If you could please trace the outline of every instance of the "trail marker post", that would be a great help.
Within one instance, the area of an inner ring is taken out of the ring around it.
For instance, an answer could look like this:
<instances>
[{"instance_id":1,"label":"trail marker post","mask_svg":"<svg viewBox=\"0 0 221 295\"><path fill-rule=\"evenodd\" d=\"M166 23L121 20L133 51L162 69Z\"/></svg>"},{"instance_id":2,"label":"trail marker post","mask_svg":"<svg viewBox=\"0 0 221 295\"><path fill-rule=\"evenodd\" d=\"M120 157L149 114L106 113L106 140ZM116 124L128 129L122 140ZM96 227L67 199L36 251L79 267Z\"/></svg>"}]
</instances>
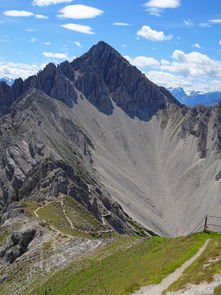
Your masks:
<instances>
[{"instance_id":1,"label":"trail marker post","mask_svg":"<svg viewBox=\"0 0 221 295\"><path fill-rule=\"evenodd\" d=\"M206 232L208 227L207 225L208 217L206 214L205 219L204 228L204 232Z\"/></svg>"}]
</instances>

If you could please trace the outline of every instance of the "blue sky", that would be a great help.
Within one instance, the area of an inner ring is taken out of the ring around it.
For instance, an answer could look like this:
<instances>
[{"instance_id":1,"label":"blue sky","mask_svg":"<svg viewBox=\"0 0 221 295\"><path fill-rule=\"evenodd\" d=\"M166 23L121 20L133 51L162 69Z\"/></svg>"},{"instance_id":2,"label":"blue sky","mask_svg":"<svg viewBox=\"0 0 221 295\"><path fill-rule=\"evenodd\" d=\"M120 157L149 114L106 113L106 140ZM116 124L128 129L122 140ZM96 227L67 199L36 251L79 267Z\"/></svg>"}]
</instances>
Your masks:
<instances>
[{"instance_id":1,"label":"blue sky","mask_svg":"<svg viewBox=\"0 0 221 295\"><path fill-rule=\"evenodd\" d=\"M7 76L13 78L20 77L25 78L41 69L49 62L59 63L66 59L71 60L87 51L91 46L102 40L108 43L115 48L133 64L140 68L153 82L166 87L182 87L186 90L213 91L221 89L221 0L215 0L72 0L0 0L0 77Z\"/></svg>"}]
</instances>

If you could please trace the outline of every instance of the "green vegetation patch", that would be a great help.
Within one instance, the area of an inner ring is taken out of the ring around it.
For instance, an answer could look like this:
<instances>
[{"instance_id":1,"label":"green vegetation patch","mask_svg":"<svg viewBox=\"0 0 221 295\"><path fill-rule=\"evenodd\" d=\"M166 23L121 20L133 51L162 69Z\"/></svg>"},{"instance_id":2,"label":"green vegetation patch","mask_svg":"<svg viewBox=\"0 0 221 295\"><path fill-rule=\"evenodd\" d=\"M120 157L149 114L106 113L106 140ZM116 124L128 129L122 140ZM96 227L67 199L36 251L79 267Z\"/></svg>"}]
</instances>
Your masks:
<instances>
[{"instance_id":1,"label":"green vegetation patch","mask_svg":"<svg viewBox=\"0 0 221 295\"><path fill-rule=\"evenodd\" d=\"M52 241L48 241L46 242L42 245L42 249L45 250L50 250L52 247Z\"/></svg>"},{"instance_id":2,"label":"green vegetation patch","mask_svg":"<svg viewBox=\"0 0 221 295\"><path fill-rule=\"evenodd\" d=\"M219 287L216 287L213 294L216 295L220 295L221 293L221 285L217 286Z\"/></svg>"},{"instance_id":3,"label":"green vegetation patch","mask_svg":"<svg viewBox=\"0 0 221 295\"><path fill-rule=\"evenodd\" d=\"M41 220L49 226L52 230L56 230L64 234L73 236L86 238L93 239L99 236L98 232L101 230L105 230L105 227L94 217L85 209L78 202L71 198L66 196L62 200L51 202L41 208L37 212L37 214Z\"/></svg>"},{"instance_id":4,"label":"green vegetation patch","mask_svg":"<svg viewBox=\"0 0 221 295\"><path fill-rule=\"evenodd\" d=\"M198 250L204 243L208 236L205 234L199 234L173 239L169 239L158 237L154 237L148 240L134 238L130 237L126 238L120 238L111 245L108 246L95 255L89 258L76 263L72 263L67 267L51 276L47 282L35 287L31 294L40 295L50 294L53 295L81 295L85 294L96 295L126 295L131 294L134 290L138 289L142 286L155 283L159 283L163 278L180 266L191 257L196 254Z\"/></svg>"},{"instance_id":5,"label":"green vegetation patch","mask_svg":"<svg viewBox=\"0 0 221 295\"><path fill-rule=\"evenodd\" d=\"M213 275L221 273L221 238L219 234L213 233L207 233L207 239L211 239L206 249L198 259L186 269L181 277L174 284L169 287L167 291L175 291L183 289L187 283L194 284L199 284L205 281L209 282L213 281ZM217 294L221 294L221 293L214 293Z\"/></svg>"},{"instance_id":6,"label":"green vegetation patch","mask_svg":"<svg viewBox=\"0 0 221 295\"><path fill-rule=\"evenodd\" d=\"M28 215L35 216L34 213L34 212L39 206L39 204L34 202L22 202L22 205L25 211Z\"/></svg>"},{"instance_id":7,"label":"green vegetation patch","mask_svg":"<svg viewBox=\"0 0 221 295\"><path fill-rule=\"evenodd\" d=\"M88 211L78 202L72 198L70 197L64 197L63 200L64 208L68 217L76 228L80 231L89 231L93 232L101 230L105 230L106 227L102 224Z\"/></svg>"},{"instance_id":8,"label":"green vegetation patch","mask_svg":"<svg viewBox=\"0 0 221 295\"><path fill-rule=\"evenodd\" d=\"M76 234L74 230L73 231L70 224L63 213L61 205L59 201L56 202L53 202L49 203L44 207L40 208L37 212L38 216L52 228L52 229L57 230L65 234L71 235L75 235Z\"/></svg>"},{"instance_id":9,"label":"green vegetation patch","mask_svg":"<svg viewBox=\"0 0 221 295\"><path fill-rule=\"evenodd\" d=\"M9 236L9 233L6 231L4 231L3 227L0 231L0 246L2 246L6 241Z\"/></svg>"}]
</instances>

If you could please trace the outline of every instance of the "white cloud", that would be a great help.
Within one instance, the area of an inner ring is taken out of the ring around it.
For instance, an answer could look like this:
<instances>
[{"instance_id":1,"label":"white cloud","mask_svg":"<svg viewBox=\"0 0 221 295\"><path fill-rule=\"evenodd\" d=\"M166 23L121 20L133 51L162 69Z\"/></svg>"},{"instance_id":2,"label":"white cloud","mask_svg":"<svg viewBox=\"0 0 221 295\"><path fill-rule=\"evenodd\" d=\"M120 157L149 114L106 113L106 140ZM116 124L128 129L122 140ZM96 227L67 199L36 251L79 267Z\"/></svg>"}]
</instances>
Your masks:
<instances>
[{"instance_id":1,"label":"white cloud","mask_svg":"<svg viewBox=\"0 0 221 295\"><path fill-rule=\"evenodd\" d=\"M191 79L195 78L198 79L199 77L204 78L221 78L221 62L212 59L205 55L198 52L190 52L189 54L185 54L183 51L179 50L175 50L172 55L172 59L175 59L168 65L161 65L160 69L163 70L179 74L183 76Z\"/></svg>"},{"instance_id":2,"label":"white cloud","mask_svg":"<svg viewBox=\"0 0 221 295\"><path fill-rule=\"evenodd\" d=\"M159 71L150 71L146 73L146 75L149 79L158 85L168 88L171 87L173 88L178 87L182 87L187 93L193 91L200 91L205 93L208 92L221 91L221 81L217 80L208 80L204 79L196 80L188 80L183 78L183 77L176 74L175 75L170 73Z\"/></svg>"},{"instance_id":3,"label":"white cloud","mask_svg":"<svg viewBox=\"0 0 221 295\"><path fill-rule=\"evenodd\" d=\"M172 8L176 8L180 6L181 5L181 1L179 0L149 0L149 1L144 4L144 5L147 9L147 11L151 14L156 16L160 16L161 13L163 9Z\"/></svg>"},{"instance_id":4,"label":"white cloud","mask_svg":"<svg viewBox=\"0 0 221 295\"><path fill-rule=\"evenodd\" d=\"M75 41L74 44L78 47L82 47L81 43L77 41Z\"/></svg>"},{"instance_id":5,"label":"white cloud","mask_svg":"<svg viewBox=\"0 0 221 295\"><path fill-rule=\"evenodd\" d=\"M43 15L39 14L35 14L35 18L40 19L47 19L50 17Z\"/></svg>"},{"instance_id":6,"label":"white cloud","mask_svg":"<svg viewBox=\"0 0 221 295\"><path fill-rule=\"evenodd\" d=\"M160 41L171 40L173 36L171 35L166 36L163 31L156 31L152 29L148 26L142 26L142 28L137 32L137 36L139 36L147 39L153 41Z\"/></svg>"},{"instance_id":7,"label":"white cloud","mask_svg":"<svg viewBox=\"0 0 221 295\"><path fill-rule=\"evenodd\" d=\"M62 59L66 59L67 61L68 57L67 54L61 53L46 52L43 52L42 55L49 58Z\"/></svg>"},{"instance_id":8,"label":"white cloud","mask_svg":"<svg viewBox=\"0 0 221 295\"><path fill-rule=\"evenodd\" d=\"M28 17L33 16L38 19L48 19L48 16L47 16L40 14L35 14L31 12L27 11L17 10L6 10L8 11L4 11L3 14L7 16L14 17Z\"/></svg>"},{"instance_id":9,"label":"white cloud","mask_svg":"<svg viewBox=\"0 0 221 295\"><path fill-rule=\"evenodd\" d=\"M192 46L196 48L201 49L201 45L197 43L193 44Z\"/></svg>"},{"instance_id":10,"label":"white cloud","mask_svg":"<svg viewBox=\"0 0 221 295\"><path fill-rule=\"evenodd\" d=\"M190 20L192 19L187 18L189 19L184 19L184 21L183 21L186 26L189 27L191 27L195 24Z\"/></svg>"},{"instance_id":11,"label":"white cloud","mask_svg":"<svg viewBox=\"0 0 221 295\"><path fill-rule=\"evenodd\" d=\"M140 56L133 58L126 56L126 57L130 63L140 68L140 69L147 68L148 70L147 74L148 78L156 83L161 85L165 87L183 87L187 90L188 89L204 91L213 91L217 90L221 91L221 75L221 62L216 60L212 59L206 55L196 52L185 53L180 50L176 50L172 53L171 60L158 60L150 57Z\"/></svg>"},{"instance_id":12,"label":"white cloud","mask_svg":"<svg viewBox=\"0 0 221 295\"><path fill-rule=\"evenodd\" d=\"M13 79L20 77L24 79L32 75L34 75L40 70L44 68L45 64L38 65L34 64L30 65L21 63L16 63L10 62L0 61L0 76L2 77L6 76Z\"/></svg>"},{"instance_id":13,"label":"white cloud","mask_svg":"<svg viewBox=\"0 0 221 295\"><path fill-rule=\"evenodd\" d=\"M103 12L103 11L93 7L79 4L80 5L71 5L67 6L60 10L59 11L60 14L56 15L59 17L64 18L81 19L85 19L94 18L102 14Z\"/></svg>"},{"instance_id":14,"label":"white cloud","mask_svg":"<svg viewBox=\"0 0 221 295\"><path fill-rule=\"evenodd\" d=\"M218 44L221 45L221 40L219 40Z\"/></svg>"},{"instance_id":15,"label":"white cloud","mask_svg":"<svg viewBox=\"0 0 221 295\"><path fill-rule=\"evenodd\" d=\"M161 86L163 86L167 88L171 87L175 88L176 87L182 87L184 88L193 86L191 81L188 81L181 76L175 75L170 73L159 71L150 71L146 73L146 75L148 78L149 79L155 83Z\"/></svg>"},{"instance_id":16,"label":"white cloud","mask_svg":"<svg viewBox=\"0 0 221 295\"><path fill-rule=\"evenodd\" d=\"M49 42L44 42L43 44L48 46L52 44Z\"/></svg>"},{"instance_id":17,"label":"white cloud","mask_svg":"<svg viewBox=\"0 0 221 295\"><path fill-rule=\"evenodd\" d=\"M113 25L118 26L130 26L131 24L126 23L122 22L114 22Z\"/></svg>"},{"instance_id":18,"label":"white cloud","mask_svg":"<svg viewBox=\"0 0 221 295\"><path fill-rule=\"evenodd\" d=\"M37 30L30 28L24 30L27 32L35 32Z\"/></svg>"},{"instance_id":19,"label":"white cloud","mask_svg":"<svg viewBox=\"0 0 221 295\"><path fill-rule=\"evenodd\" d=\"M3 14L7 16L14 17L29 17L35 15L31 12L19 10L6 10L8 11L4 11Z\"/></svg>"},{"instance_id":20,"label":"white cloud","mask_svg":"<svg viewBox=\"0 0 221 295\"><path fill-rule=\"evenodd\" d=\"M221 24L221 19L213 19L209 20L210 23L219 24Z\"/></svg>"},{"instance_id":21,"label":"white cloud","mask_svg":"<svg viewBox=\"0 0 221 295\"><path fill-rule=\"evenodd\" d=\"M202 27L208 27L206 28L211 27L211 24L207 23L206 23L200 23L199 26Z\"/></svg>"},{"instance_id":22,"label":"white cloud","mask_svg":"<svg viewBox=\"0 0 221 295\"><path fill-rule=\"evenodd\" d=\"M128 56L125 56L125 57L131 64L140 68L142 68L148 66L154 67L158 67L160 66L160 62L159 61L155 59L150 57L141 56L135 57L137 58L132 58Z\"/></svg>"},{"instance_id":23,"label":"white cloud","mask_svg":"<svg viewBox=\"0 0 221 295\"><path fill-rule=\"evenodd\" d=\"M61 27L65 28L66 29L75 31L80 32L86 34L96 34L91 30L93 29L89 26L82 25L70 23L70 24L61 25Z\"/></svg>"},{"instance_id":24,"label":"white cloud","mask_svg":"<svg viewBox=\"0 0 221 295\"><path fill-rule=\"evenodd\" d=\"M54 4L66 3L70 3L74 0L34 0L32 3L32 5L40 6L40 7L44 6L48 6Z\"/></svg>"},{"instance_id":25,"label":"white cloud","mask_svg":"<svg viewBox=\"0 0 221 295\"><path fill-rule=\"evenodd\" d=\"M34 43L38 40L36 38L32 37L30 40L30 42Z\"/></svg>"}]
</instances>

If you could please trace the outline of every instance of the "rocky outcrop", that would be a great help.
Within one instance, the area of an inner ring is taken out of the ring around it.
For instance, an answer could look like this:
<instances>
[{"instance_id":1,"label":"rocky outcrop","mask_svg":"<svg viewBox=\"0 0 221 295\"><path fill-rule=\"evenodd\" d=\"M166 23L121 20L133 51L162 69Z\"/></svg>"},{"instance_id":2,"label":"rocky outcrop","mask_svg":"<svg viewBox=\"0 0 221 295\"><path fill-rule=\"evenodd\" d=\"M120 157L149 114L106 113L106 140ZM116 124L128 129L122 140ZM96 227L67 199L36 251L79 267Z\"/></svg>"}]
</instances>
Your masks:
<instances>
[{"instance_id":1,"label":"rocky outcrop","mask_svg":"<svg viewBox=\"0 0 221 295\"><path fill-rule=\"evenodd\" d=\"M28 249L30 242L34 239L36 231L32 229L29 229L23 232L16 232L12 233L12 234L5 245L0 248L0 258L2 258L3 259L5 263L12 263L19 257L25 253Z\"/></svg>"},{"instance_id":2,"label":"rocky outcrop","mask_svg":"<svg viewBox=\"0 0 221 295\"><path fill-rule=\"evenodd\" d=\"M60 193L68 194L77 200L102 222L102 215L110 211L107 222L120 233L133 233L131 221L121 208L123 208L139 221L162 234L167 235L175 231L171 221L171 208L176 212L185 207L187 213L199 204L199 198L192 198L190 208L180 201L194 195L208 195L206 188L201 192L201 186L206 184L205 179L210 179L210 188L213 195L218 190L214 186L214 182L218 185L219 180L218 173L220 169L214 161L220 158L221 146L221 105L210 108L202 107L189 108L180 104L165 88L159 87L150 81L109 45L100 41L85 54L71 63L65 62L57 66L49 63L42 72L23 81L19 79L10 87L0 82L0 216L2 224L7 219L21 213L21 208L14 206L25 200L34 200L40 203L45 200L56 199ZM177 223L184 227L181 215L176 213ZM110 193L120 205L112 200ZM209 173L204 174L209 166Z\"/></svg>"}]
</instances>

